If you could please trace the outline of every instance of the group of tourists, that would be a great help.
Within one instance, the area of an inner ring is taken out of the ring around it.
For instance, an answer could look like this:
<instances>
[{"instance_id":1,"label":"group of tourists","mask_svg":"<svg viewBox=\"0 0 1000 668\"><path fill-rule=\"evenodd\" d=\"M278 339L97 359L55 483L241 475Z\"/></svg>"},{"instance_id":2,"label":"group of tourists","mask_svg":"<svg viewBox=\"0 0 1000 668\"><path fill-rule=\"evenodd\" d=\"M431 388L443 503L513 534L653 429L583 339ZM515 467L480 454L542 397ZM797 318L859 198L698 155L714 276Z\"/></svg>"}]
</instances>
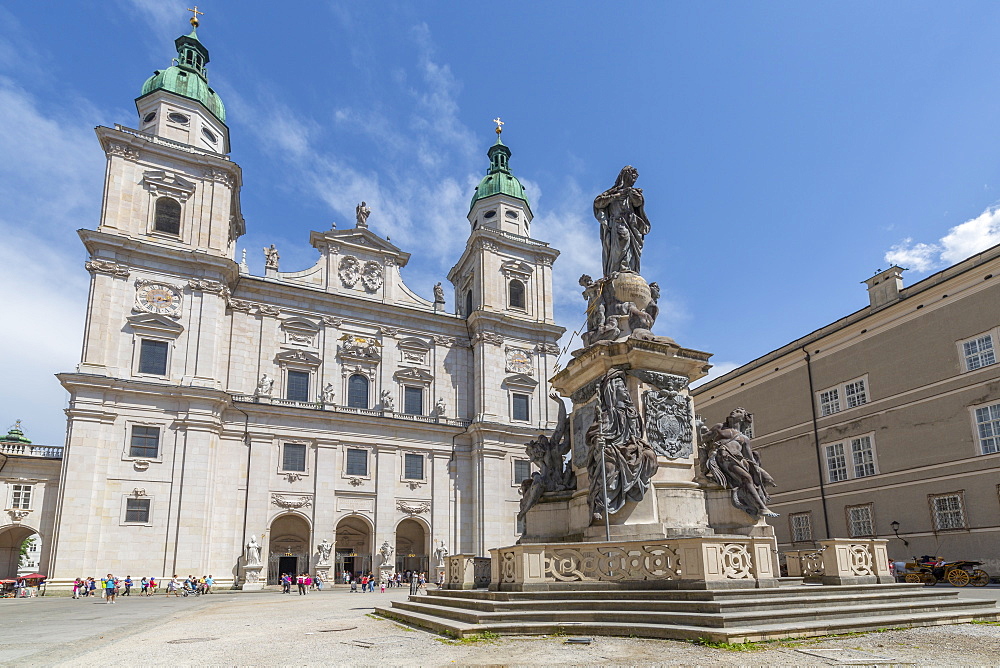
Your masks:
<instances>
[{"instance_id":1,"label":"group of tourists","mask_svg":"<svg viewBox=\"0 0 1000 668\"><path fill-rule=\"evenodd\" d=\"M93 577L75 578L72 589L74 599L100 595L108 603L114 603L118 596L131 596L131 591L137 584L140 588L140 596L153 596L160 584L156 577L143 577L136 583L128 574L123 580L109 573L107 576L98 580ZM190 594L211 594L214 583L213 575L209 575L199 578L190 575L182 581L176 574L166 584L166 594L178 596L182 593L186 596Z\"/></svg>"},{"instance_id":2,"label":"group of tourists","mask_svg":"<svg viewBox=\"0 0 1000 668\"><path fill-rule=\"evenodd\" d=\"M288 573L284 573L279 577L279 582L282 587L282 593L286 594L290 594L292 585L295 584L299 595L305 595L309 590L322 591L323 581L319 574L314 577L307 573L302 573L296 576Z\"/></svg>"},{"instance_id":3,"label":"group of tourists","mask_svg":"<svg viewBox=\"0 0 1000 668\"><path fill-rule=\"evenodd\" d=\"M358 592L361 586L360 592L373 592L377 583L380 588L380 592L384 593L386 588L400 587L407 583L417 583L417 592L426 590L427 578L425 572L406 571L405 574L395 572L380 579L370 572L359 576L345 572L343 575L345 582L350 584L350 592Z\"/></svg>"}]
</instances>

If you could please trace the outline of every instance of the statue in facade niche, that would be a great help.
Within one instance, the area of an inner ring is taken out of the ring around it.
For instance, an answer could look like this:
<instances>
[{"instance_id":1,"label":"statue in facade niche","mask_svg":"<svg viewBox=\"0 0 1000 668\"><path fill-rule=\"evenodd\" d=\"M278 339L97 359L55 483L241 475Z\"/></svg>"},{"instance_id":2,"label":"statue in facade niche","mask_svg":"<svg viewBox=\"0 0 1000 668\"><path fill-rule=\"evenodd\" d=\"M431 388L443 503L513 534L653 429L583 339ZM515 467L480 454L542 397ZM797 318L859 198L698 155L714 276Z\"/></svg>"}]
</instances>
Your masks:
<instances>
[{"instance_id":1,"label":"statue in facade niche","mask_svg":"<svg viewBox=\"0 0 1000 668\"><path fill-rule=\"evenodd\" d=\"M259 381L255 392L256 396L267 397L271 396L274 380L265 373L261 377Z\"/></svg>"},{"instance_id":2,"label":"statue in facade niche","mask_svg":"<svg viewBox=\"0 0 1000 668\"><path fill-rule=\"evenodd\" d=\"M446 410L446 404L443 397L439 397L435 405L435 412L436 416L440 417L444 417Z\"/></svg>"},{"instance_id":3,"label":"statue in facade niche","mask_svg":"<svg viewBox=\"0 0 1000 668\"><path fill-rule=\"evenodd\" d=\"M437 566L442 568L445 564L445 561L449 555L449 551L444 542L443 541L435 551Z\"/></svg>"},{"instance_id":4,"label":"statue in facade niche","mask_svg":"<svg viewBox=\"0 0 1000 668\"><path fill-rule=\"evenodd\" d=\"M550 392L548 396L558 404L559 410L556 427L551 437L542 435L526 444L525 450L530 460L539 469L529 478L521 481L521 495L520 506L517 518L522 520L526 514L538 501L544 492L554 492L576 489L576 478L571 466L567 465L565 458L571 449L571 441L565 404L558 393Z\"/></svg>"},{"instance_id":5,"label":"statue in facade niche","mask_svg":"<svg viewBox=\"0 0 1000 668\"><path fill-rule=\"evenodd\" d=\"M261 548L257 541L256 536L252 535L246 546L245 562L247 566L257 566L261 565Z\"/></svg>"},{"instance_id":6,"label":"statue in facade niche","mask_svg":"<svg viewBox=\"0 0 1000 668\"><path fill-rule=\"evenodd\" d=\"M645 235L649 233L651 225L645 213L642 189L633 187L639 175L633 166L626 166L621 171L613 187L597 196L593 204L595 218L599 221L602 243L602 263L605 278L609 278L622 271L640 272L640 260Z\"/></svg>"},{"instance_id":7,"label":"statue in facade niche","mask_svg":"<svg viewBox=\"0 0 1000 668\"><path fill-rule=\"evenodd\" d=\"M383 411L394 412L394 399L391 393L388 389L383 389L380 394L380 401Z\"/></svg>"},{"instance_id":8,"label":"statue in facade niche","mask_svg":"<svg viewBox=\"0 0 1000 668\"><path fill-rule=\"evenodd\" d=\"M274 244L271 244L270 247L265 247L263 250L265 257L265 269L271 269L278 270L279 264L279 254Z\"/></svg>"},{"instance_id":9,"label":"statue in facade niche","mask_svg":"<svg viewBox=\"0 0 1000 668\"><path fill-rule=\"evenodd\" d=\"M321 399L322 403L331 404L335 403L335 389L333 383L326 383L322 391L321 395Z\"/></svg>"},{"instance_id":10,"label":"statue in facade niche","mask_svg":"<svg viewBox=\"0 0 1000 668\"><path fill-rule=\"evenodd\" d=\"M382 564L384 565L389 564L393 554L394 550L387 540L383 542L383 543L379 550L379 552L382 558Z\"/></svg>"},{"instance_id":11,"label":"statue in facade niche","mask_svg":"<svg viewBox=\"0 0 1000 668\"><path fill-rule=\"evenodd\" d=\"M367 220L371 212L370 208L367 207L366 202L362 201L356 208L356 215L357 227L363 228L367 228Z\"/></svg>"},{"instance_id":12,"label":"statue in facade niche","mask_svg":"<svg viewBox=\"0 0 1000 668\"><path fill-rule=\"evenodd\" d=\"M318 565L325 565L329 564L329 559L333 545L327 540L325 538L322 543L317 548L319 555Z\"/></svg>"},{"instance_id":13,"label":"statue in facade niche","mask_svg":"<svg viewBox=\"0 0 1000 668\"><path fill-rule=\"evenodd\" d=\"M752 450L749 436L744 433L752 422L752 418L744 408L735 408L725 421L709 428L702 425L700 432L702 446L705 450L703 466L705 473L721 486L732 490L732 502L734 506L753 516L775 517L779 514L772 511L766 505L771 500L765 488L777 485L772 477L761 467L759 455Z\"/></svg>"},{"instance_id":14,"label":"statue in facade niche","mask_svg":"<svg viewBox=\"0 0 1000 668\"><path fill-rule=\"evenodd\" d=\"M644 438L643 420L633 401L627 385L624 370L614 369L606 374L600 383L594 421L586 434L590 483L589 503L594 520L603 520L605 511L614 515L630 500L637 502L642 500L649 486L649 482L657 467L655 452ZM607 508L604 499L606 477Z\"/></svg>"}]
</instances>

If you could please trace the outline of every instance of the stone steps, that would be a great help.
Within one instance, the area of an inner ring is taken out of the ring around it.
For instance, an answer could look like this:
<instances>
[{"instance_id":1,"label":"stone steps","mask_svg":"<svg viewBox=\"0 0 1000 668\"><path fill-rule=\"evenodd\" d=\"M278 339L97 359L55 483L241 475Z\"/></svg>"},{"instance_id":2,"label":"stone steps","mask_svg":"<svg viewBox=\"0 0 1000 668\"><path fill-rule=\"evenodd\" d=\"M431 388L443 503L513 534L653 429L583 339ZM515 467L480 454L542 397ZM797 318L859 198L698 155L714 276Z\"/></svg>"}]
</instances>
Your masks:
<instances>
[{"instance_id":1,"label":"stone steps","mask_svg":"<svg viewBox=\"0 0 1000 668\"><path fill-rule=\"evenodd\" d=\"M452 591L440 590L393 603L391 608L377 607L376 613L437 632L458 637L488 631L500 634L542 634L565 633L601 635L631 635L657 638L692 639L703 638L715 641L737 642L813 636L902 626L909 627L1000 619L1000 610L991 599L959 599L958 591L925 589L922 585L805 586L755 590L707 591L630 591L490 592L479 590Z\"/></svg>"}]
</instances>

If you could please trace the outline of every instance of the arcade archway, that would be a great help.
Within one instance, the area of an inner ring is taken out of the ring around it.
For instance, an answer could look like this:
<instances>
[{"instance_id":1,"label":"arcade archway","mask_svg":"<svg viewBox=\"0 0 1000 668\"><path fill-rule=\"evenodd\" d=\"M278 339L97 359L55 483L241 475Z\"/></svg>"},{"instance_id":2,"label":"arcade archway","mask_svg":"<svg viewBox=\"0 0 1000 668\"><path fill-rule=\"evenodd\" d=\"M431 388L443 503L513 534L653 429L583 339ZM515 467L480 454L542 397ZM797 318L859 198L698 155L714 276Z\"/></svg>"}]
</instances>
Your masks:
<instances>
[{"instance_id":1,"label":"arcade archway","mask_svg":"<svg viewBox=\"0 0 1000 668\"><path fill-rule=\"evenodd\" d=\"M41 550L41 538L38 533L31 528L19 525L14 525L0 529L0 579L12 579L18 576L22 545L29 539L34 539L34 548L29 550L26 556L29 561ZM34 564L25 566L28 571L34 572L38 570L37 555Z\"/></svg>"},{"instance_id":2,"label":"arcade archway","mask_svg":"<svg viewBox=\"0 0 1000 668\"><path fill-rule=\"evenodd\" d=\"M267 576L267 584L278 584L279 578L284 573L294 575L310 571L310 528L308 523L303 517L293 514L281 515L271 522L269 533L269 552Z\"/></svg>"},{"instance_id":3,"label":"arcade archway","mask_svg":"<svg viewBox=\"0 0 1000 668\"><path fill-rule=\"evenodd\" d=\"M397 525L395 534L396 538L396 571L402 573L407 571L424 572L429 572L429 556L428 533L423 524L414 519L405 519Z\"/></svg>"},{"instance_id":4,"label":"arcade archway","mask_svg":"<svg viewBox=\"0 0 1000 668\"><path fill-rule=\"evenodd\" d=\"M337 524L335 540L335 566L337 582L344 582L344 576L345 572L357 577L372 572L372 527L366 519L360 516L351 516L343 519Z\"/></svg>"}]
</instances>

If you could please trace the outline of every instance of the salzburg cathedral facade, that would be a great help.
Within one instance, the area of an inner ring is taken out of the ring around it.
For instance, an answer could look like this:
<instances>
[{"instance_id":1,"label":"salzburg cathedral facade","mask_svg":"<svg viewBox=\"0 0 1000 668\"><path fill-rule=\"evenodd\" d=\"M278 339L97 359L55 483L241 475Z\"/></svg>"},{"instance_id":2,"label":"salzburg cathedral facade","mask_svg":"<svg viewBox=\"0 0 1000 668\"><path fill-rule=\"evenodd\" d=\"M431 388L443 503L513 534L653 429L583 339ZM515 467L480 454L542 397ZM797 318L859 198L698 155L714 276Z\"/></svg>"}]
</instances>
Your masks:
<instances>
[{"instance_id":1,"label":"salzburg cathedral facade","mask_svg":"<svg viewBox=\"0 0 1000 668\"><path fill-rule=\"evenodd\" d=\"M478 554L518 539L519 482L531 474L523 443L553 427L558 406L546 396L563 330L553 320L551 273L558 251L531 236L532 211L499 134L488 152L488 171L471 198L466 248L447 276L449 296L438 283L432 302L417 295L401 279L411 255L377 234L378 218L361 202L352 228L311 231L308 241L317 250L316 264L302 271L282 271L278 248L268 247L264 276L252 275L236 244L247 228L240 209L241 169L231 158L225 107L207 80L208 51L194 31L176 40L177 59L146 81L137 100L136 129L118 125L95 131L108 160L98 229L80 229L91 280L81 360L75 371L58 374L69 395L67 438L47 572L54 582L105 572L140 575L211 574L221 583L260 586L284 572L358 573L383 566L433 572L446 554Z\"/></svg>"}]
</instances>

